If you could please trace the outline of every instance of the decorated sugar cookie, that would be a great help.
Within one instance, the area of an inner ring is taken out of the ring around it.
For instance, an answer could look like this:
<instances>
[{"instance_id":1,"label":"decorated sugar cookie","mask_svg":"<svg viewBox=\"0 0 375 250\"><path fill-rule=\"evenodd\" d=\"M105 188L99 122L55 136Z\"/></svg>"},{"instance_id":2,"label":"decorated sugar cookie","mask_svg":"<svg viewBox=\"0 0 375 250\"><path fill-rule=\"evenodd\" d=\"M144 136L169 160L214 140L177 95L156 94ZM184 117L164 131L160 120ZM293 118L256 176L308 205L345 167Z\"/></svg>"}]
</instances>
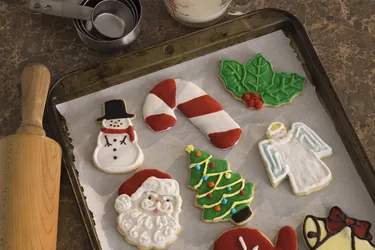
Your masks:
<instances>
[{"instance_id":1,"label":"decorated sugar cookie","mask_svg":"<svg viewBox=\"0 0 375 250\"><path fill-rule=\"evenodd\" d=\"M303 89L306 78L294 73L274 72L271 63L264 58L262 54L258 54L257 56L249 60L249 62L245 65L233 60L221 60L219 76L224 83L225 88L237 99L246 103L249 109L260 109L264 106L271 106L276 107L291 102Z\"/></svg>"},{"instance_id":2,"label":"decorated sugar cookie","mask_svg":"<svg viewBox=\"0 0 375 250\"><path fill-rule=\"evenodd\" d=\"M370 233L371 223L348 217L339 207L335 206L330 211L328 218L321 218L310 215L306 216L303 225L303 237L307 247L311 250L375 250L375 245L371 242L372 236Z\"/></svg>"},{"instance_id":3,"label":"decorated sugar cookie","mask_svg":"<svg viewBox=\"0 0 375 250\"><path fill-rule=\"evenodd\" d=\"M185 115L194 125L198 127L200 131L206 135L214 146L223 149L227 149L237 144L241 136L242 131L237 123L225 112L220 104L195 84L188 81L177 79L168 79L156 85L150 92L145 101L143 111L144 118L149 127L156 132L168 130L176 124L175 108Z\"/></svg>"},{"instance_id":4,"label":"decorated sugar cookie","mask_svg":"<svg viewBox=\"0 0 375 250\"><path fill-rule=\"evenodd\" d=\"M250 228L238 228L230 229L221 234L219 238L214 242L213 250L298 250L298 241L297 236L295 231L292 227L286 226L279 231L275 247L272 243L266 236L256 229Z\"/></svg>"},{"instance_id":5,"label":"decorated sugar cookie","mask_svg":"<svg viewBox=\"0 0 375 250\"><path fill-rule=\"evenodd\" d=\"M210 153L196 149L191 144L185 149L189 153L190 163L189 165L190 173L189 187L197 191L195 205L203 209L202 221L207 222L211 222L230 221L237 225L241 225L247 223L250 219L252 215L250 204L254 196L254 184L250 182L245 181L241 174L230 171L229 162L225 160L220 160L212 157Z\"/></svg>"},{"instance_id":6,"label":"decorated sugar cookie","mask_svg":"<svg viewBox=\"0 0 375 250\"><path fill-rule=\"evenodd\" d=\"M97 121L102 123L102 127L97 139L97 146L93 155L93 162L98 169L105 172L113 174L124 173L135 170L137 168L142 164L144 158L143 153L137 143L138 139L131 120L135 118L135 115L127 113L126 108L125 100L111 100L104 103L105 115L97 119Z\"/></svg>"},{"instance_id":7,"label":"decorated sugar cookie","mask_svg":"<svg viewBox=\"0 0 375 250\"><path fill-rule=\"evenodd\" d=\"M181 211L182 201L180 194L178 181L174 180L167 174L155 169L146 169L136 173L121 185L118 191L118 196L115 202L115 209L118 213L117 222L117 230L124 236L126 241L142 250L147 249L163 249L174 242L177 238L177 236L181 229L179 219L179 215ZM126 247L117 246L121 249L126 249Z\"/></svg>"},{"instance_id":8,"label":"decorated sugar cookie","mask_svg":"<svg viewBox=\"0 0 375 250\"><path fill-rule=\"evenodd\" d=\"M264 140L259 143L259 150L262 157L271 182L274 187L277 187L284 179L288 177L292 188L295 195L307 195L328 185L332 178L331 171L321 159L332 155L332 149L310 128L304 124L299 122L293 122L292 129L288 132L285 126L279 122L275 122L268 127L267 134L268 140Z\"/></svg>"}]
</instances>

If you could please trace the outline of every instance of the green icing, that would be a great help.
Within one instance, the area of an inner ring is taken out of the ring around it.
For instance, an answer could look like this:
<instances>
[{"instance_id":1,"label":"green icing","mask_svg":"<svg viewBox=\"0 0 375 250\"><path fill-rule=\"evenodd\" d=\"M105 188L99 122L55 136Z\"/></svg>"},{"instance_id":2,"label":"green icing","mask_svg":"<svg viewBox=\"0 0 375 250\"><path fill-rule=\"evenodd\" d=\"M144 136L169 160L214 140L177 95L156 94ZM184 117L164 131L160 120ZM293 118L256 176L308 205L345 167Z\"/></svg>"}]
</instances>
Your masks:
<instances>
[{"instance_id":1,"label":"green icing","mask_svg":"<svg viewBox=\"0 0 375 250\"><path fill-rule=\"evenodd\" d=\"M213 189L208 186L208 185L211 181L212 182L216 184L220 175L214 175L216 176L212 176L208 177L207 181L202 181L202 184L198 187L197 194L199 195L204 194L212 190Z\"/></svg>"},{"instance_id":2,"label":"green icing","mask_svg":"<svg viewBox=\"0 0 375 250\"><path fill-rule=\"evenodd\" d=\"M263 100L264 104L268 104L274 106L278 106L285 103L288 103L303 90L306 78L294 73L274 72L271 63L264 58L262 54L259 54L253 58L245 65L233 60L222 60L219 74L224 83L226 89L232 92L235 97L242 99L243 95L247 93L257 92Z\"/></svg>"},{"instance_id":3,"label":"green icing","mask_svg":"<svg viewBox=\"0 0 375 250\"><path fill-rule=\"evenodd\" d=\"M245 182L245 187L244 189L245 193L244 195L238 194L234 196L226 198L228 200L227 204L220 204L221 210L217 211L213 208L205 208L203 212L203 219L206 220L213 220L213 219L221 216L228 212L232 207L233 203L236 202L248 200L252 197L253 197L253 184L249 182ZM238 211L249 205L250 201L249 203L245 203L236 205L234 208ZM231 219L232 215L230 212L221 220L227 220Z\"/></svg>"},{"instance_id":4,"label":"green icing","mask_svg":"<svg viewBox=\"0 0 375 250\"><path fill-rule=\"evenodd\" d=\"M224 188L225 189L217 189L210 194L212 194L212 198L207 198L207 196L205 196L196 200L196 203L201 206L206 205L210 205L215 204L220 201L223 197L224 194L229 194L236 193L241 190L241 189L243 182L241 182L230 187L232 188L231 192Z\"/></svg>"},{"instance_id":5,"label":"green icing","mask_svg":"<svg viewBox=\"0 0 375 250\"><path fill-rule=\"evenodd\" d=\"M245 207L249 206L250 200L253 196L253 191L254 185L250 182L245 182L244 195L240 194L240 191L243 185L244 180L241 174L232 172L229 170L229 161L212 158L210 153L196 149L190 152L190 175L189 186L193 188L197 191L197 196L196 201L197 205L203 207L204 205L209 206L219 203L220 211L215 211L214 206L211 208L203 208L203 220L212 220L225 214L229 211L229 213L222 220L229 220L233 214L230 211L233 206L234 202L243 201L249 201L242 204L235 205L236 211L239 211ZM234 195L230 197L225 197L228 203L224 204L222 202L224 195ZM195 167L196 163L200 163L200 168L198 171ZM210 182L215 184L214 188L209 187ZM226 178L225 173L230 173L230 178ZM201 152L201 156L196 156L197 151ZM214 168L210 167L210 163L215 163ZM207 197L207 193L211 194L212 198ZM207 179L203 179L205 171ZM203 194L204 196L199 198L198 196ZM226 187L229 186L230 190Z\"/></svg>"}]
</instances>

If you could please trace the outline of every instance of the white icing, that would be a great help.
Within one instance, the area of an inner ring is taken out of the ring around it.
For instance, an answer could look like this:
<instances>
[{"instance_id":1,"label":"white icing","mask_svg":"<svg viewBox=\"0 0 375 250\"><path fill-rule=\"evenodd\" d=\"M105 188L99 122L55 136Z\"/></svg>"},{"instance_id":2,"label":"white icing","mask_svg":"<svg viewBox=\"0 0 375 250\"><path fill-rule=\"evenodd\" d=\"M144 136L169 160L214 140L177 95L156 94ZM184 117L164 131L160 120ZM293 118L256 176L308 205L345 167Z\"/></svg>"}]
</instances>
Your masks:
<instances>
[{"instance_id":1,"label":"white icing","mask_svg":"<svg viewBox=\"0 0 375 250\"><path fill-rule=\"evenodd\" d=\"M232 119L226 111L222 110L217 112L205 115L192 118L190 118L190 121L196 126L200 129L200 131L208 135L208 134L220 132L224 132L232 129L239 128L240 128L238 124Z\"/></svg>"},{"instance_id":2,"label":"white icing","mask_svg":"<svg viewBox=\"0 0 375 250\"><path fill-rule=\"evenodd\" d=\"M131 242L145 248L153 248L162 249L173 242L181 228L179 221L179 215L181 211L182 199L179 193L179 186L177 181L170 179L161 179L154 177L150 177L144 182L138 190L129 197L125 194L118 196L115 202L115 208L118 213L117 222L119 229L126 237Z\"/></svg>"},{"instance_id":3,"label":"white icing","mask_svg":"<svg viewBox=\"0 0 375 250\"><path fill-rule=\"evenodd\" d=\"M134 130L134 141L131 141L129 134L125 133L119 134L115 134L105 133L101 131L98 136L96 148L93 155L93 162L98 169L108 173L122 173L134 170L142 164L144 157L143 153L137 142L138 138L136 133ZM108 129L125 129L132 125L131 119L126 118L124 119L120 119L102 120L102 127ZM125 137L125 144L121 142ZM107 145L107 139L110 144L112 145ZM117 156L117 159L113 158Z\"/></svg>"},{"instance_id":4,"label":"white icing","mask_svg":"<svg viewBox=\"0 0 375 250\"><path fill-rule=\"evenodd\" d=\"M259 142L259 150L264 161L272 183L274 185L278 185L288 175L294 193L298 195L307 194L313 191L321 188L328 184L332 177L330 170L321 159L332 154L332 150L319 136L303 123L294 123L291 130L284 136L280 136L280 132L273 134L271 139Z\"/></svg>"},{"instance_id":5,"label":"white icing","mask_svg":"<svg viewBox=\"0 0 375 250\"><path fill-rule=\"evenodd\" d=\"M146 118L153 115L164 114L168 115L176 119L174 112L178 105L194 99L201 96L207 95L203 90L193 83L189 81L178 79L174 79L176 86L176 107L171 108L160 99L155 94L151 93L147 96L143 108L143 113L145 121ZM209 138L209 134L220 132L223 132L241 127L230 117L228 113L223 110L217 112L189 118L190 121L203 133ZM235 145L238 141L231 145L230 147ZM171 127L167 127L164 131L169 129Z\"/></svg>"},{"instance_id":6,"label":"white icing","mask_svg":"<svg viewBox=\"0 0 375 250\"><path fill-rule=\"evenodd\" d=\"M259 248L259 246L255 246L252 250L258 250Z\"/></svg>"},{"instance_id":7,"label":"white icing","mask_svg":"<svg viewBox=\"0 0 375 250\"><path fill-rule=\"evenodd\" d=\"M243 238L240 236L238 240L239 240L240 243L243 250L247 250L247 247L245 243Z\"/></svg>"},{"instance_id":8,"label":"white icing","mask_svg":"<svg viewBox=\"0 0 375 250\"><path fill-rule=\"evenodd\" d=\"M176 105L178 105L182 103L184 103L198 97L206 95L206 92L193 83L192 82L180 79L175 79L176 87Z\"/></svg>"}]
</instances>

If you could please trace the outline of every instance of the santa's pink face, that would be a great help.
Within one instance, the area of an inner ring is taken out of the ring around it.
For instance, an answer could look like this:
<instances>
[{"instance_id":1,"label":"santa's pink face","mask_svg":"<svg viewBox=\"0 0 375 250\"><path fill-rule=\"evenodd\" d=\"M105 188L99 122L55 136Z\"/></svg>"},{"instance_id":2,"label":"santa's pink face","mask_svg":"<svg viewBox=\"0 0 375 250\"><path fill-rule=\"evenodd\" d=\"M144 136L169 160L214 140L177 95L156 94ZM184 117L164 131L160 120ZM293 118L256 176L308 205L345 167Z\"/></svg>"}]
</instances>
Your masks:
<instances>
[{"instance_id":1,"label":"santa's pink face","mask_svg":"<svg viewBox=\"0 0 375 250\"><path fill-rule=\"evenodd\" d=\"M123 129L127 128L130 124L130 119L126 118L122 118L124 119L112 119L108 120L104 119L102 122L102 124L103 128L116 129Z\"/></svg>"},{"instance_id":2,"label":"santa's pink face","mask_svg":"<svg viewBox=\"0 0 375 250\"><path fill-rule=\"evenodd\" d=\"M147 213L151 215L172 214L175 210L176 205L176 201L174 197L173 196L163 195L159 195L154 192L150 191L143 193L142 195L138 201L138 206Z\"/></svg>"}]
</instances>

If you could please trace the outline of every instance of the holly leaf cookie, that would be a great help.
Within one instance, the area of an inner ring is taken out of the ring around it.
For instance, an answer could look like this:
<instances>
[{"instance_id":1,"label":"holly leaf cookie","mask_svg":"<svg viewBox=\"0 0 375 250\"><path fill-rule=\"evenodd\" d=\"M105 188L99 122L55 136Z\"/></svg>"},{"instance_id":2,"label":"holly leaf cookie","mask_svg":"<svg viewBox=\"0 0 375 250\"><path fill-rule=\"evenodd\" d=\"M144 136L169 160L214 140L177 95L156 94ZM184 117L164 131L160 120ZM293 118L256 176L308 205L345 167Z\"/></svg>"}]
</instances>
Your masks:
<instances>
[{"instance_id":1,"label":"holly leaf cookie","mask_svg":"<svg viewBox=\"0 0 375 250\"><path fill-rule=\"evenodd\" d=\"M371 224L370 222L348 217L339 207L335 206L330 210L329 216L326 218L321 218L310 215L306 216L303 225L303 238L309 250L374 250L375 246L371 241L373 237L370 233Z\"/></svg>"},{"instance_id":2,"label":"holly leaf cookie","mask_svg":"<svg viewBox=\"0 0 375 250\"><path fill-rule=\"evenodd\" d=\"M292 227L286 226L279 231L275 247L272 243L266 236L256 229L250 228L238 228L230 229L224 232L214 243L213 250L298 250L298 241L297 236L295 231Z\"/></svg>"},{"instance_id":3,"label":"holly leaf cookie","mask_svg":"<svg viewBox=\"0 0 375 250\"><path fill-rule=\"evenodd\" d=\"M237 225L241 225L247 223L253 214L249 205L254 197L254 184L250 182L245 181L241 174L235 173L230 170L228 161L213 158L211 154L207 152L199 150L190 145L185 150L189 153L190 163L189 165L190 173L189 187L193 189L197 192L195 205L203 209L202 221L207 222L211 222L230 221Z\"/></svg>"},{"instance_id":4,"label":"holly leaf cookie","mask_svg":"<svg viewBox=\"0 0 375 250\"><path fill-rule=\"evenodd\" d=\"M177 236L181 229L179 220L182 204L178 182L174 180L167 174L155 169L146 169L136 173L122 184L118 191L118 196L115 202L115 209L118 213L117 222L117 229L124 237L127 242L138 247L140 250L163 249L174 242L177 238ZM126 249L119 246L120 249Z\"/></svg>"},{"instance_id":5,"label":"holly leaf cookie","mask_svg":"<svg viewBox=\"0 0 375 250\"><path fill-rule=\"evenodd\" d=\"M219 76L224 83L225 88L237 99L241 100L246 103L249 108L256 109L261 109L264 105L276 107L291 102L303 89L306 78L294 73L274 72L271 63L264 58L262 54L259 54L244 65L234 60L222 60L220 64L220 69Z\"/></svg>"}]
</instances>

